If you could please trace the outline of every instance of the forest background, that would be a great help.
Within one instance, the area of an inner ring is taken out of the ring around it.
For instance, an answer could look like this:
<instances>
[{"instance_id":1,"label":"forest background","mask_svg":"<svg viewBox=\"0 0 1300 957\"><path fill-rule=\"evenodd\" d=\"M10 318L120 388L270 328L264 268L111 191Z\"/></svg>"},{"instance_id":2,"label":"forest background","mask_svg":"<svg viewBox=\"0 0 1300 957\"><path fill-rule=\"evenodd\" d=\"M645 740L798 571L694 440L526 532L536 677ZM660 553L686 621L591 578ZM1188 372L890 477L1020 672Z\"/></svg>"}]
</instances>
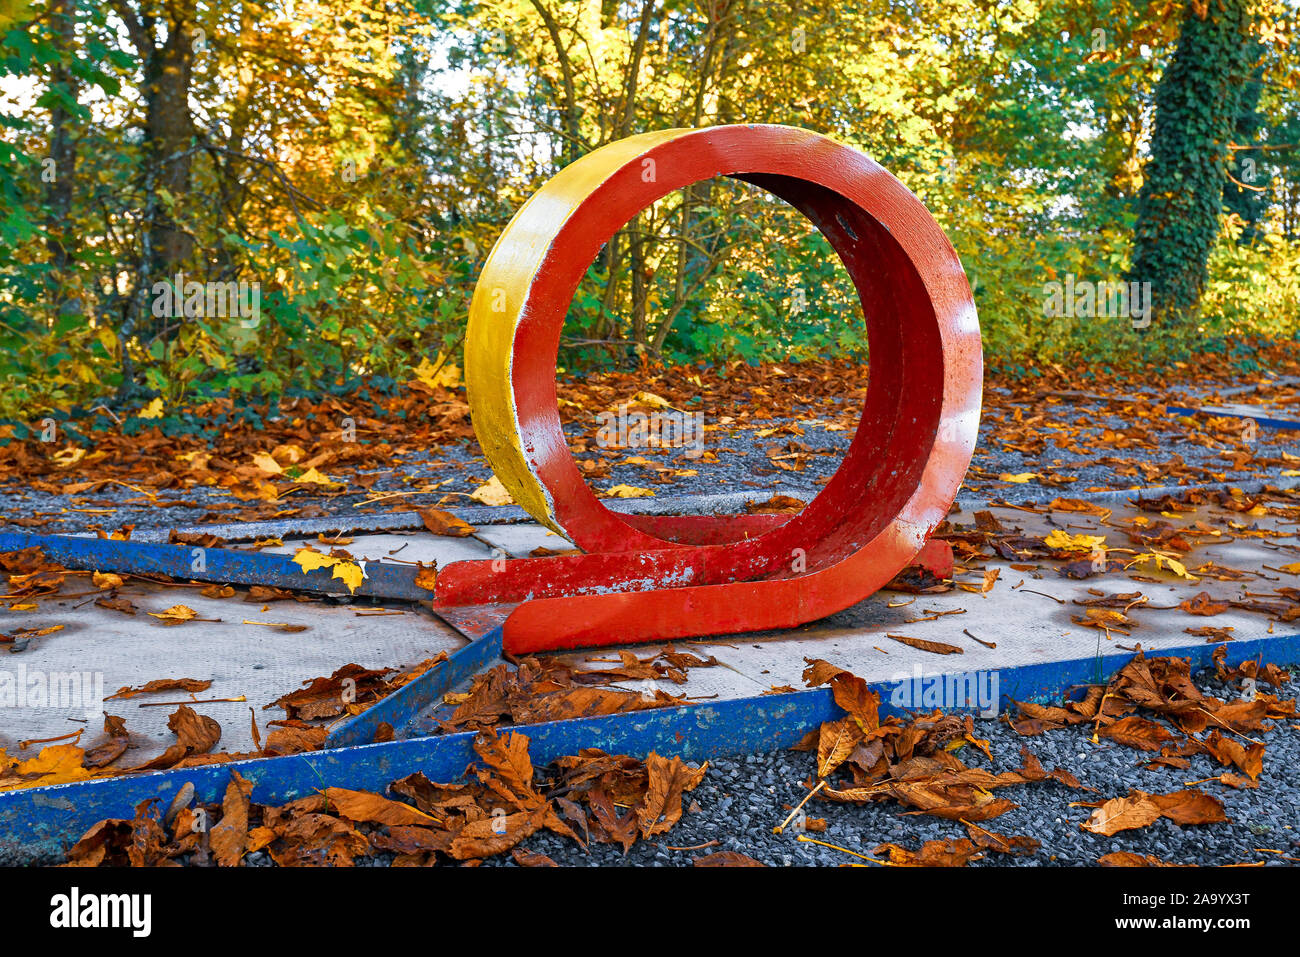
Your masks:
<instances>
[{"instance_id":1,"label":"forest background","mask_svg":"<svg viewBox=\"0 0 1300 957\"><path fill-rule=\"evenodd\" d=\"M0 420L17 423L102 405L159 419L207 398L274 404L286 396L391 389L412 378L454 385L473 283L502 226L536 188L572 159L636 131L730 123L784 123L824 132L870 154L921 198L953 240L974 289L990 368L1004 374L1107 370L1219 351L1250 369L1257 343L1294 340L1300 327L1300 0L873 0L836 4L747 0L104 0L5 1L0 10ZM720 178L671 195L630 221L593 261L568 315L560 362L566 374L645 363L775 362L866 355L864 325L851 285L827 243L799 214L748 185ZM230 290L244 309L158 308L165 292L195 282ZM1149 314L1105 309L1118 284L1150 290Z\"/></svg>"}]
</instances>

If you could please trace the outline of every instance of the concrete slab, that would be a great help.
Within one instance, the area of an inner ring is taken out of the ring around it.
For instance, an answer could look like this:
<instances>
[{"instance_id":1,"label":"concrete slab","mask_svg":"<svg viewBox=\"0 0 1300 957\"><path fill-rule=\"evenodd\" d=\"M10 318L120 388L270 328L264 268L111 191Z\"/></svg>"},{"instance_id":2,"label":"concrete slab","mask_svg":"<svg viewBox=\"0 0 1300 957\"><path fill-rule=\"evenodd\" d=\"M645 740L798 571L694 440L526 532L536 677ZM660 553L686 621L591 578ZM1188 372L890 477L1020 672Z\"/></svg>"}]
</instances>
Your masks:
<instances>
[{"instance_id":1,"label":"concrete slab","mask_svg":"<svg viewBox=\"0 0 1300 957\"><path fill-rule=\"evenodd\" d=\"M101 735L102 710L123 717L133 735L131 751L118 762L123 767L153 758L176 739L165 723L175 707L140 707L151 701L182 701L191 696L177 690L98 703L97 693L109 696L124 686L137 687L153 679L186 677L212 680L212 686L194 696L201 699L245 696L246 702L195 706L221 723L223 734L217 750L236 752L253 749L249 708L253 707L264 738L267 721L285 718L282 709L263 710L264 706L315 677L324 676L351 662L370 668L409 666L444 651L452 654L466 641L446 624L415 606L279 601L268 604L242 602L243 588L231 599L205 599L197 588L130 581L120 592L140 609L134 617L95 606L84 576L71 579L60 595L41 599L37 610L5 613L2 630L63 625L61 630L33 640L21 654L0 654L0 689L5 680L48 683L60 675L80 675L78 699L57 705L0 706L0 744L11 756L30 757L42 748L40 743L23 752L15 746L20 740L56 737L84 727L83 747ZM184 603L201 618L221 620L168 625L146 614ZM304 625L306 630L294 633L243 621ZM374 615L387 609L401 614Z\"/></svg>"}]
</instances>

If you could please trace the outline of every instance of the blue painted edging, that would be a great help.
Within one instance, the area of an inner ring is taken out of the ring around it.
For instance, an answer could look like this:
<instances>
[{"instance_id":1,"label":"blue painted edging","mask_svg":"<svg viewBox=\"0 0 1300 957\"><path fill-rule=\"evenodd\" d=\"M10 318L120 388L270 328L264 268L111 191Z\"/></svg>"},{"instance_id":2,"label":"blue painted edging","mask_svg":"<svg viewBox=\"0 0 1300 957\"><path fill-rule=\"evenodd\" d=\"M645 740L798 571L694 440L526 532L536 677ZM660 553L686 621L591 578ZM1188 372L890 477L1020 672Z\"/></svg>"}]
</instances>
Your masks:
<instances>
[{"instance_id":1,"label":"blue painted edging","mask_svg":"<svg viewBox=\"0 0 1300 957\"><path fill-rule=\"evenodd\" d=\"M1118 651L1092 658L1039 664L999 670L999 683L1004 705L1011 700L1045 703L1069 696L1072 689L1081 685L1102 683L1134 657L1134 653ZM1234 666L1244 660L1258 658L1277 663L1291 663L1300 661L1300 633L1284 635L1267 635L1253 639L1240 638L1227 643L1227 662ZM1147 657L1176 657L1189 659L1193 672L1213 664L1212 653L1224 643L1202 644L1165 649L1143 649Z\"/></svg>"},{"instance_id":2,"label":"blue painted edging","mask_svg":"<svg viewBox=\"0 0 1300 957\"><path fill-rule=\"evenodd\" d=\"M503 628L498 626L453 654L446 660L334 729L327 738L326 748L336 748L366 744L373 742L379 723L389 723L395 730L398 737L407 737L404 732L423 709L433 704L449 691L499 659L501 655Z\"/></svg>"},{"instance_id":3,"label":"blue painted edging","mask_svg":"<svg viewBox=\"0 0 1300 957\"><path fill-rule=\"evenodd\" d=\"M391 781L419 770L435 781L455 780L475 758L472 732L270 758L0 792L0 864L59 858L91 825L105 818L131 818L139 801L156 797L166 806L184 783L193 783L197 800L209 803L220 801L232 769L254 783L253 801L275 805L329 786L383 792ZM642 756L651 751L698 761L725 754L745 753L789 747L818 725L841 714L826 687L798 692L538 724L516 728L531 740L530 754L537 767L595 745L608 752ZM998 670L1001 699L1043 702L1058 699L1078 686L1103 681L1133 657L1127 652ZM1281 663L1300 661L1300 633L1229 642L1228 664L1258 657ZM1152 652L1158 655L1190 658L1193 670L1211 664L1215 644L1202 644ZM891 703L899 681L871 684L882 701L882 715L901 711Z\"/></svg>"},{"instance_id":4,"label":"blue painted edging","mask_svg":"<svg viewBox=\"0 0 1300 957\"><path fill-rule=\"evenodd\" d=\"M451 735L365 745L335 750L0 792L0 865L58 858L95 823L106 818L132 818L138 802L159 797L163 811L186 781L193 784L198 802L220 802L232 770L254 783L252 801L276 805L330 786L384 792L390 782L419 770L435 782L457 780L477 757L472 748L475 732ZM611 753L644 755L652 751L698 761L723 754L787 747L837 712L828 690L821 690L547 723L516 728L530 739L530 755L538 767L594 744Z\"/></svg>"},{"instance_id":5,"label":"blue painted edging","mask_svg":"<svg viewBox=\"0 0 1300 957\"><path fill-rule=\"evenodd\" d=\"M159 574L181 579L224 583L271 585L316 593L347 594L347 587L324 570L306 573L287 556L216 547L208 548L186 545L168 545L83 537L6 532L0 534L0 553L39 546L47 558L70 568L124 573ZM365 564L365 577L355 595L427 602L432 593L415 585L415 567L372 562ZM202 553L202 566L196 570L197 551Z\"/></svg>"},{"instance_id":6,"label":"blue painted edging","mask_svg":"<svg viewBox=\"0 0 1300 957\"><path fill-rule=\"evenodd\" d=\"M1258 427L1276 430L1300 430L1300 421L1271 418L1267 416L1251 416L1229 409L1214 407L1200 407L1166 406L1166 412L1170 415L1206 415L1224 417L1249 418L1253 420Z\"/></svg>"}]
</instances>

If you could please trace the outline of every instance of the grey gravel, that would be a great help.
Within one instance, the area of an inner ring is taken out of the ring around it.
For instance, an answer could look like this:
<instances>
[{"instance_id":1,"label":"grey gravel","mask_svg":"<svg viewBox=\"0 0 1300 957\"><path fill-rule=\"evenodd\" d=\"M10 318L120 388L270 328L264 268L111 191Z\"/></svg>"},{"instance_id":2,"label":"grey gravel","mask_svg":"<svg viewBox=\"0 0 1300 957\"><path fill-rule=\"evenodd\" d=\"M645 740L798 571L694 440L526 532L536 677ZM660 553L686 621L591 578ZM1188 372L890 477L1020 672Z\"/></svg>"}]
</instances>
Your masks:
<instances>
[{"instance_id":1,"label":"grey gravel","mask_svg":"<svg viewBox=\"0 0 1300 957\"><path fill-rule=\"evenodd\" d=\"M1283 720L1259 737L1267 747L1259 788L1238 790L1213 782L1196 785L1224 803L1229 821L1221 824L1181 827L1164 818L1145 828L1102 838L1079 829L1092 810L1069 804L1126 795L1131 788L1161 794L1183 789L1188 782L1215 777L1228 770L1205 755L1194 756L1188 770L1145 770L1151 755L1107 741L1092 744L1090 726L1065 728L1034 737L1022 737L997 718L976 721L976 736L989 739L993 762L969 745L958 753L966 764L996 772L1019 769L1021 746L1035 753L1046 768L1064 767L1097 792L1076 791L1052 781L1000 789L995 793L1020 805L981 826L1005 836L1026 835L1041 841L1040 851L1023 857L989 853L969 866L1036 866L1095 865L1100 856L1117 850L1152 854L1169 863L1207 865L1263 862L1265 866L1286 866L1283 857L1300 858L1300 731ZM683 820L663 839L635 844L626 857L617 846L592 844L586 850L554 834L536 835L523 844L527 849L544 853L563 866L691 866L695 858L723 850L738 851L768 865L840 865L862 861L848 853L800 840L798 832L772 833L807 792L802 783L813 781L814 755L780 750L761 754L713 759L702 785L685 796ZM967 837L963 824L908 811L896 801L859 806L814 799L803 808L808 818L825 818L827 831L803 835L871 857L876 846L889 841L915 851L926 841ZM1219 697L1232 697L1240 692L1224 686L1210 669L1195 677L1198 687ZM1279 694L1284 698L1300 695L1300 682L1294 678ZM486 865L513 866L509 856L486 861ZM717 845L695 850L672 850L710 843ZM1258 853L1256 848L1268 848L1281 854Z\"/></svg>"}]
</instances>

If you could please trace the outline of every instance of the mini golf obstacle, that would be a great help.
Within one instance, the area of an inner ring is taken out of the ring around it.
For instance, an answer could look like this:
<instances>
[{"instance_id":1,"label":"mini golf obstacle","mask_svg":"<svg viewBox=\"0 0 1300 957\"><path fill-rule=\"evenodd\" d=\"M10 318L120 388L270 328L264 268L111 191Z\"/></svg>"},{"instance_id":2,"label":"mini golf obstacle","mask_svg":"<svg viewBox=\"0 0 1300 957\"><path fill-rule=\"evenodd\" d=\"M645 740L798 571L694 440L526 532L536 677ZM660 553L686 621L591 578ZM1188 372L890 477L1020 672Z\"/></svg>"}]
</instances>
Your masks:
<instances>
[{"instance_id":1,"label":"mini golf obstacle","mask_svg":"<svg viewBox=\"0 0 1300 957\"><path fill-rule=\"evenodd\" d=\"M528 514L585 550L583 555L520 560L496 568L481 562L456 563L439 573L434 606L522 602L504 622L505 649L517 653L795 626L853 605L889 581L921 551L929 534L946 516L968 467L978 430L982 364L976 308L957 254L926 209L899 181L859 151L807 130L775 126L729 126L642 134L608 145L571 164L539 190L511 220L487 260L472 301L466 345L466 377L475 431L496 475ZM601 248L633 216L668 194L719 175L755 184L793 205L816 225L845 264L866 313L871 374L861 422L841 467L824 489L796 515L628 516L608 510L587 487L569 452L559 417L554 383L557 351L566 311L580 280ZM943 555L928 555L928 563L943 567Z\"/></svg>"},{"instance_id":2,"label":"mini golf obstacle","mask_svg":"<svg viewBox=\"0 0 1300 957\"><path fill-rule=\"evenodd\" d=\"M735 126L644 134L604 147L566 168L530 199L509 224L485 265L472 303L465 362L473 420L482 448L518 506L449 509L479 530L474 539L410 538L402 557L437 560L438 576L432 583L413 566L385 560L396 535L422 528L413 513L195 527L229 543L219 549L167 544L168 529L137 530L131 541L17 533L0 534L0 552L37 546L66 567L343 595L347 587L322 572L307 574L291 560L299 542L326 530L350 535L366 576L353 596L429 609L438 617L447 659L332 730L323 751L0 792L0 862L56 858L99 819L132 817L139 801L157 797L165 808L188 785L198 801L218 801L234 769L254 784L253 801L278 804L328 786L375 790L418 769L434 780L455 780L474 759L473 733L438 733L444 696L513 654L768 631L767 643L736 645L736 663L716 671L711 696L680 706L527 725L531 756L538 765L586 747L642 755L652 750L696 761L720 754L787 747L837 712L827 688L773 694L770 685L797 685L803 656L836 658L855 671L879 639L874 630L804 625L857 605L913 562L943 576L952 573L951 549L926 537L947 517L973 451L980 409L981 358L977 320L968 283L952 247L917 198L868 157L822 136L783 126ZM822 231L848 269L864 305L872 369L861 422L842 466L818 496L795 515L748 514L744 494L602 502L588 490L569 454L557 409L553 374L562 319L578 282L603 243L638 211L674 190L720 174L756 184L796 206ZM1092 634L1063 647L1048 639L1016 652L972 645L962 664L939 658L939 671L996 670L1001 678L999 699L1046 701L1118 668L1130 654L1091 645ZM919 652L891 645L891 657L861 671L892 711L891 683ZM1289 661L1300 655L1300 638L1281 634L1242 643ZM989 629L1037 615L1033 598L1017 592L1018 607L985 620ZM556 533L580 547L583 555L527 557ZM1174 638L1159 647L1206 665L1212 647ZM35 653L72 655L77 638L68 635ZM284 548L249 551L238 543L280 537ZM872 605L867 615L903 616L904 610Z\"/></svg>"}]
</instances>

